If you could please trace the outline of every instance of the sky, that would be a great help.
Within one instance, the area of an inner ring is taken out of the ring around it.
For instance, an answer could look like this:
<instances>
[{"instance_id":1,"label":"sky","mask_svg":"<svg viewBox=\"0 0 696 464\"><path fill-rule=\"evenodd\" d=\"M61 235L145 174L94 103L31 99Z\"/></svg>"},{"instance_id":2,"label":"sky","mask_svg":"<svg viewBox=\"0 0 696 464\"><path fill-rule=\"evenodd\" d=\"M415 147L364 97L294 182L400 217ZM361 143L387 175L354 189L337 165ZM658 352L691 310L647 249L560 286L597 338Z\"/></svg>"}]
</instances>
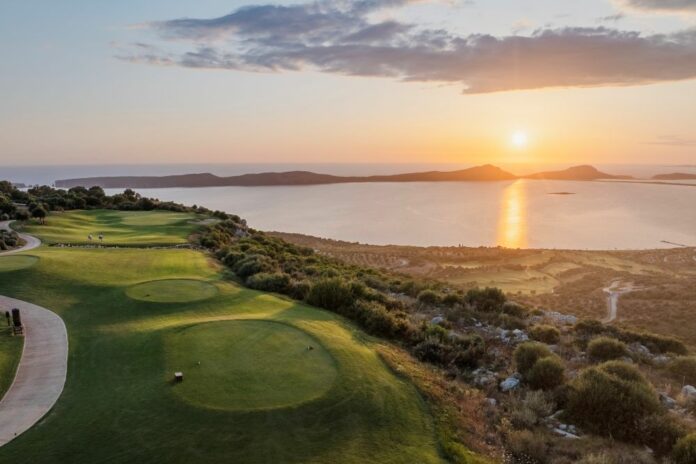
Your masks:
<instances>
[{"instance_id":1,"label":"sky","mask_svg":"<svg viewBox=\"0 0 696 464\"><path fill-rule=\"evenodd\" d=\"M696 0L325 0L285 2L224 0L118 0L2 0L0 16L0 166L62 164L193 163L563 163L696 164Z\"/></svg>"}]
</instances>

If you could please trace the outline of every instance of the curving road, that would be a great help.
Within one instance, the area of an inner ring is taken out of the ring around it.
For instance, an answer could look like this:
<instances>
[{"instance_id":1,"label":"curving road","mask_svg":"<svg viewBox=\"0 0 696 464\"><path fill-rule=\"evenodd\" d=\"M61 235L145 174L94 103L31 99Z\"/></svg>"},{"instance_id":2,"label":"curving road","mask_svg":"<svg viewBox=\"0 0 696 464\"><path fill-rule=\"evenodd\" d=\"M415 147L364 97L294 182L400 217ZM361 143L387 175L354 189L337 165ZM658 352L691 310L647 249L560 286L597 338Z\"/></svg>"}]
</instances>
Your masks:
<instances>
[{"instance_id":1,"label":"curving road","mask_svg":"<svg viewBox=\"0 0 696 464\"><path fill-rule=\"evenodd\" d=\"M67 375L68 339L65 324L57 314L34 304L0 295L0 310L5 311L19 307L25 331L25 335L23 353L12 385L0 402L0 446L4 445L29 429L50 411L62 393ZM21 238L26 242L24 246L18 249L0 253L2 255L16 253L38 247L42 243L37 238L21 233ZM9 228L9 222L0 222L0 227Z\"/></svg>"},{"instance_id":2,"label":"curving road","mask_svg":"<svg viewBox=\"0 0 696 464\"><path fill-rule=\"evenodd\" d=\"M11 250L5 251L0 251L0 256L5 255L17 253L30 250L38 247L41 245L41 241L37 238L27 234L18 233L19 237L25 242L25 245L19 248ZM10 225L12 221L0 221L0 229L8 231L11 231Z\"/></svg>"}]
</instances>

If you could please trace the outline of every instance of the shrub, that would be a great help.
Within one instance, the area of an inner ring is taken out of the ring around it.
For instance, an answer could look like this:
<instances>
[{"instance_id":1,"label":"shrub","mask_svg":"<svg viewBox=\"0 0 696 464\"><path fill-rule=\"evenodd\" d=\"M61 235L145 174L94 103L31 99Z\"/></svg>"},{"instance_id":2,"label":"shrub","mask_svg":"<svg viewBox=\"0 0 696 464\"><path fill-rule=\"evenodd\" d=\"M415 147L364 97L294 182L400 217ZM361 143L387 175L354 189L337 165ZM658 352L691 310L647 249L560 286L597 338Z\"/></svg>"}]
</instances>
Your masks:
<instances>
[{"instance_id":1,"label":"shrub","mask_svg":"<svg viewBox=\"0 0 696 464\"><path fill-rule=\"evenodd\" d=\"M528 316L529 312L524 306L518 303L510 301L506 301L502 306L502 312L508 315L519 318L524 318Z\"/></svg>"},{"instance_id":2,"label":"shrub","mask_svg":"<svg viewBox=\"0 0 696 464\"><path fill-rule=\"evenodd\" d=\"M434 291L429 289L427 289L420 292L417 297L418 302L422 304L430 305L434 305L439 304L440 300L440 296Z\"/></svg>"},{"instance_id":3,"label":"shrub","mask_svg":"<svg viewBox=\"0 0 696 464\"><path fill-rule=\"evenodd\" d=\"M512 406L511 419L512 424L518 428L531 428L539 424L540 420L552 414L555 408L555 404L547 398L543 392L539 391L531 391L526 393L524 399L513 402Z\"/></svg>"},{"instance_id":4,"label":"shrub","mask_svg":"<svg viewBox=\"0 0 696 464\"><path fill-rule=\"evenodd\" d=\"M350 287L343 279L337 278L331 278L318 281L312 286L307 296L307 302L312 305L334 311L350 306L353 302L353 296Z\"/></svg>"},{"instance_id":5,"label":"shrub","mask_svg":"<svg viewBox=\"0 0 696 464\"><path fill-rule=\"evenodd\" d=\"M696 357L692 356L682 356L674 359L668 364L667 368L670 374L680 381L692 385L696 384Z\"/></svg>"},{"instance_id":6,"label":"shrub","mask_svg":"<svg viewBox=\"0 0 696 464\"><path fill-rule=\"evenodd\" d=\"M455 348L455 353L452 361L458 368L473 368L477 366L484 355L486 350L483 338L478 335L471 335L467 336L461 336L451 341Z\"/></svg>"},{"instance_id":7,"label":"shrub","mask_svg":"<svg viewBox=\"0 0 696 464\"><path fill-rule=\"evenodd\" d=\"M263 273L258 273L251 276L246 280L246 284L251 288L259 290L280 293L284 292L287 290L290 283L290 277L284 273L269 273L261 272Z\"/></svg>"},{"instance_id":8,"label":"shrub","mask_svg":"<svg viewBox=\"0 0 696 464\"><path fill-rule=\"evenodd\" d=\"M538 359L524 377L526 382L534 389L549 390L557 387L563 384L564 380L564 367L558 356L551 356Z\"/></svg>"},{"instance_id":9,"label":"shrub","mask_svg":"<svg viewBox=\"0 0 696 464\"><path fill-rule=\"evenodd\" d=\"M641 437L640 423L647 417L660 411L660 405L655 391L636 368L625 363L614 361L586 369L573 381L566 410L568 415L579 425L594 433L628 441L639 441Z\"/></svg>"},{"instance_id":10,"label":"shrub","mask_svg":"<svg viewBox=\"0 0 696 464\"><path fill-rule=\"evenodd\" d=\"M672 458L675 464L692 464L696 463L696 433L692 433L680 439L675 446L672 453Z\"/></svg>"},{"instance_id":11,"label":"shrub","mask_svg":"<svg viewBox=\"0 0 696 464\"><path fill-rule=\"evenodd\" d=\"M602 362L621 358L628 355L628 351L625 343L609 337L598 337L591 340L587 348L587 353L590 359L594 361Z\"/></svg>"},{"instance_id":12,"label":"shrub","mask_svg":"<svg viewBox=\"0 0 696 464\"><path fill-rule=\"evenodd\" d=\"M514 359L517 366L517 370L525 377L528 372L538 360L547 357L552 356L552 353L547 346L537 342L526 342L517 346L513 354Z\"/></svg>"},{"instance_id":13,"label":"shrub","mask_svg":"<svg viewBox=\"0 0 696 464\"><path fill-rule=\"evenodd\" d=\"M529 336L534 340L545 343L550 344L557 344L560 340L560 331L555 327L550 325L546 325L542 324L533 326L529 331Z\"/></svg>"},{"instance_id":14,"label":"shrub","mask_svg":"<svg viewBox=\"0 0 696 464\"><path fill-rule=\"evenodd\" d=\"M429 338L417 344L414 348L414 355L422 361L429 362L435 364L443 365L447 364L451 354L451 347L435 339Z\"/></svg>"},{"instance_id":15,"label":"shrub","mask_svg":"<svg viewBox=\"0 0 696 464\"><path fill-rule=\"evenodd\" d=\"M506 299L504 294L499 288L487 288L483 289L476 288L468 291L465 297L466 302L475 308L476 310L484 312L501 312Z\"/></svg>"},{"instance_id":16,"label":"shrub","mask_svg":"<svg viewBox=\"0 0 696 464\"><path fill-rule=\"evenodd\" d=\"M506 441L506 446L507 452L519 462L526 462L543 464L547 462L547 446L546 441L543 435L526 430L520 431L513 431L508 434Z\"/></svg>"},{"instance_id":17,"label":"shrub","mask_svg":"<svg viewBox=\"0 0 696 464\"><path fill-rule=\"evenodd\" d=\"M497 325L507 330L513 330L517 329L521 330L526 329L527 326L525 320L516 317L501 313L495 317Z\"/></svg>"},{"instance_id":18,"label":"shrub","mask_svg":"<svg viewBox=\"0 0 696 464\"><path fill-rule=\"evenodd\" d=\"M574 327L575 332L579 335L584 336L589 336L598 335L604 332L606 326L602 322L592 319L585 319L576 323Z\"/></svg>"},{"instance_id":19,"label":"shrub","mask_svg":"<svg viewBox=\"0 0 696 464\"><path fill-rule=\"evenodd\" d=\"M640 431L641 443L651 448L657 456L665 456L669 454L679 439L685 435L685 430L683 424L674 417L670 415L662 413L657 413L643 418L639 423L638 427Z\"/></svg>"},{"instance_id":20,"label":"shrub","mask_svg":"<svg viewBox=\"0 0 696 464\"><path fill-rule=\"evenodd\" d=\"M287 294L292 298L298 300L305 300L310 292L311 287L311 283L305 280L298 281L294 280L290 282L287 290Z\"/></svg>"}]
</instances>

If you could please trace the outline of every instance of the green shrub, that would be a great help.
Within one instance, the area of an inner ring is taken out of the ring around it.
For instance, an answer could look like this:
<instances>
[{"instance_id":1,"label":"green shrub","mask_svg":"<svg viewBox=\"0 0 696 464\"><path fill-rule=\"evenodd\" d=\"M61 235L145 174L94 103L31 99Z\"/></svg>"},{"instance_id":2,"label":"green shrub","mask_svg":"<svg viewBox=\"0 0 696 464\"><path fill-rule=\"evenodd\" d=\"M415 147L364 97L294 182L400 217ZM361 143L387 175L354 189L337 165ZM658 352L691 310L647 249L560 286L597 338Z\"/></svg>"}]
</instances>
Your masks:
<instances>
[{"instance_id":1,"label":"green shrub","mask_svg":"<svg viewBox=\"0 0 696 464\"><path fill-rule=\"evenodd\" d=\"M429 289L427 289L420 292L417 297L418 302L422 304L431 305L436 305L440 303L441 299L438 293Z\"/></svg>"},{"instance_id":2,"label":"green shrub","mask_svg":"<svg viewBox=\"0 0 696 464\"><path fill-rule=\"evenodd\" d=\"M589 431L596 434L634 442L642 439L640 425L645 418L661 410L656 392L636 368L625 363L614 361L586 369L572 382L566 411L569 417L577 424Z\"/></svg>"},{"instance_id":3,"label":"green shrub","mask_svg":"<svg viewBox=\"0 0 696 464\"><path fill-rule=\"evenodd\" d=\"M672 458L675 464L692 464L696 463L696 433L692 433L680 439L675 446L672 453Z\"/></svg>"},{"instance_id":4,"label":"green shrub","mask_svg":"<svg viewBox=\"0 0 696 464\"><path fill-rule=\"evenodd\" d=\"M520 431L513 431L508 434L506 441L506 445L507 453L512 456L515 460L511 462L545 464L548 460L547 444L544 435L527 430Z\"/></svg>"},{"instance_id":5,"label":"green shrub","mask_svg":"<svg viewBox=\"0 0 696 464\"><path fill-rule=\"evenodd\" d=\"M517 428L531 428L539 424L541 420L554 412L555 404L547 398L543 391L528 391L523 399L512 401L510 419L513 425Z\"/></svg>"},{"instance_id":6,"label":"green shrub","mask_svg":"<svg viewBox=\"0 0 696 464\"><path fill-rule=\"evenodd\" d=\"M657 456L665 456L669 454L679 439L680 439L686 434L684 426L681 422L671 415L663 413L657 413L643 418L639 423L638 427L640 431L641 443L652 449Z\"/></svg>"},{"instance_id":7,"label":"green shrub","mask_svg":"<svg viewBox=\"0 0 696 464\"><path fill-rule=\"evenodd\" d=\"M534 389L545 390L551 390L563 384L564 380L564 367L560 359L556 356L551 356L538 359L524 377L525 381Z\"/></svg>"},{"instance_id":8,"label":"green shrub","mask_svg":"<svg viewBox=\"0 0 696 464\"><path fill-rule=\"evenodd\" d=\"M503 313L501 313L495 317L495 323L499 326L507 330L514 330L516 329L523 330L527 328L526 322L522 319Z\"/></svg>"},{"instance_id":9,"label":"green shrub","mask_svg":"<svg viewBox=\"0 0 696 464\"><path fill-rule=\"evenodd\" d=\"M279 293L283 293L287 290L290 283L290 277L284 273L267 273L263 272L250 276L246 281L246 285L251 288L259 290Z\"/></svg>"},{"instance_id":10,"label":"green shrub","mask_svg":"<svg viewBox=\"0 0 696 464\"><path fill-rule=\"evenodd\" d=\"M587 353L589 358L594 361L602 362L621 358L628 355L628 351L625 343L609 337L598 337L591 340L587 348Z\"/></svg>"},{"instance_id":11,"label":"green shrub","mask_svg":"<svg viewBox=\"0 0 696 464\"><path fill-rule=\"evenodd\" d=\"M536 342L526 342L517 346L513 354L513 357L518 371L524 377L538 360L553 355L552 353L546 345Z\"/></svg>"},{"instance_id":12,"label":"green shrub","mask_svg":"<svg viewBox=\"0 0 696 464\"><path fill-rule=\"evenodd\" d=\"M518 318L524 318L528 316L529 312L527 308L520 304L515 302L510 301L506 301L502 306L502 313Z\"/></svg>"},{"instance_id":13,"label":"green shrub","mask_svg":"<svg viewBox=\"0 0 696 464\"><path fill-rule=\"evenodd\" d=\"M668 364L667 368L670 374L679 381L692 385L696 384L696 357L692 356L682 356L674 359Z\"/></svg>"},{"instance_id":14,"label":"green shrub","mask_svg":"<svg viewBox=\"0 0 696 464\"><path fill-rule=\"evenodd\" d=\"M465 297L466 302L472 306L477 310L483 312L502 312L502 307L506 301L506 298L503 292L497 288L487 288L483 289L476 288L468 291Z\"/></svg>"},{"instance_id":15,"label":"green shrub","mask_svg":"<svg viewBox=\"0 0 696 464\"><path fill-rule=\"evenodd\" d=\"M540 324L542 325L536 325L530 328L529 333L530 338L537 341L549 344L557 344L560 340L560 332L555 326Z\"/></svg>"},{"instance_id":16,"label":"green shrub","mask_svg":"<svg viewBox=\"0 0 696 464\"><path fill-rule=\"evenodd\" d=\"M307 302L312 305L334 311L350 306L353 302L353 297L350 286L342 279L338 278L331 278L318 281L312 286L307 296Z\"/></svg>"}]
</instances>

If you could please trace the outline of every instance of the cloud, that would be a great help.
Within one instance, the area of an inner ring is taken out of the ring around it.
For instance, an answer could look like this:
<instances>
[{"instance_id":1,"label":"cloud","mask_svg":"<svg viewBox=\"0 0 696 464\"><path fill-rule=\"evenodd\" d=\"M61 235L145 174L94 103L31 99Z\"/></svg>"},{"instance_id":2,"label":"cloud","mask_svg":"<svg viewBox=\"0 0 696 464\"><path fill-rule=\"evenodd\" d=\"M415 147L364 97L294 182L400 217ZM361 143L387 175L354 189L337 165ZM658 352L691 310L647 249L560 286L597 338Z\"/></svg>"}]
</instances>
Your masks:
<instances>
[{"instance_id":1,"label":"cloud","mask_svg":"<svg viewBox=\"0 0 696 464\"><path fill-rule=\"evenodd\" d=\"M696 0L621 0L621 3L628 7L641 10L678 13L685 12L692 13L696 13Z\"/></svg>"},{"instance_id":2,"label":"cloud","mask_svg":"<svg viewBox=\"0 0 696 464\"><path fill-rule=\"evenodd\" d=\"M647 144L652 145L658 145L680 147L696 147L696 139L691 139L676 135L663 135L656 138L658 139L647 143Z\"/></svg>"},{"instance_id":3,"label":"cloud","mask_svg":"<svg viewBox=\"0 0 696 464\"><path fill-rule=\"evenodd\" d=\"M278 72L310 69L347 75L395 78L406 81L460 83L467 94L556 87L579 87L636 85L696 78L696 29L672 34L649 35L603 27L542 29L525 36L517 35L499 37L483 34L461 36L442 29L426 29L392 20L371 22L372 13L384 8L399 7L411 2L407 0L325 0L288 6L266 5L248 6L222 17L210 19L177 19L148 25L163 40L162 47L135 47L119 57L134 62L185 67L265 72Z\"/></svg>"}]
</instances>

